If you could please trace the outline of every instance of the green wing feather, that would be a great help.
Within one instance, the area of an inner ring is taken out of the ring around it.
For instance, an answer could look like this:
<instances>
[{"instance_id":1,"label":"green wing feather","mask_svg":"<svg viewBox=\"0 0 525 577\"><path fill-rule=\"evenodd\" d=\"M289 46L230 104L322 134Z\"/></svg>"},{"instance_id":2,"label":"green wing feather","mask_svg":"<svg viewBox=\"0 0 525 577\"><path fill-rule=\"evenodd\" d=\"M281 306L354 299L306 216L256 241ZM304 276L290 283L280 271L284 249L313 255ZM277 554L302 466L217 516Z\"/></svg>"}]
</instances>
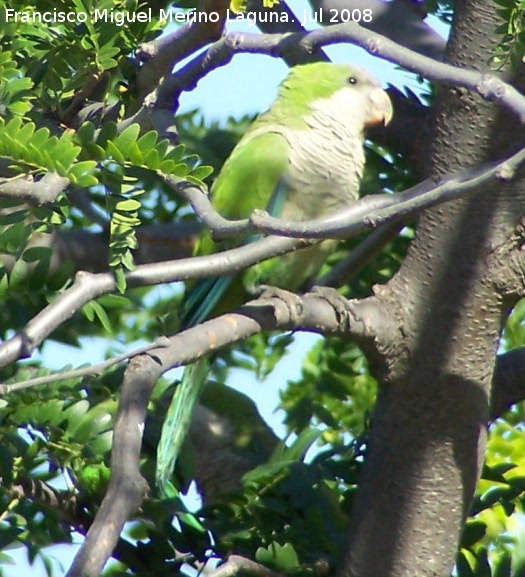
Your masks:
<instances>
[{"instance_id":1,"label":"green wing feather","mask_svg":"<svg viewBox=\"0 0 525 577\"><path fill-rule=\"evenodd\" d=\"M157 453L156 483L160 493L165 498L172 498L177 496L177 492L170 481L180 449L190 425L193 409L200 393L202 387L206 381L210 370L208 359L203 358L186 367L181 381L176 388L162 427Z\"/></svg>"},{"instance_id":2,"label":"green wing feather","mask_svg":"<svg viewBox=\"0 0 525 577\"><path fill-rule=\"evenodd\" d=\"M289 162L289 145L285 138L277 132L271 132L271 127L256 121L248 133L243 137L226 162L212 188L212 202L217 211L226 218L233 219L247 218L254 209L266 209L280 181L287 173ZM259 128L258 124L264 125Z\"/></svg>"},{"instance_id":3,"label":"green wing feather","mask_svg":"<svg viewBox=\"0 0 525 577\"><path fill-rule=\"evenodd\" d=\"M225 164L212 189L212 201L215 208L227 219L247 218L253 210L269 208L276 217L282 209L286 194L284 176L288 167L288 144L282 135L275 132L253 132L257 127L257 120L253 127L238 144ZM187 433L191 420L192 412L210 372L210 360L203 358L185 368L181 382L176 389L164 421L157 450L156 482L162 497L174 497L177 493L170 481L182 443ZM197 283L188 286L186 299L182 306L182 328L189 328L225 310L229 310L242 304L243 294L242 284L234 276L201 279ZM209 234L204 232L194 252L199 255L209 254L235 246L232 242L214 243ZM238 245L253 239L237 240Z\"/></svg>"}]
</instances>

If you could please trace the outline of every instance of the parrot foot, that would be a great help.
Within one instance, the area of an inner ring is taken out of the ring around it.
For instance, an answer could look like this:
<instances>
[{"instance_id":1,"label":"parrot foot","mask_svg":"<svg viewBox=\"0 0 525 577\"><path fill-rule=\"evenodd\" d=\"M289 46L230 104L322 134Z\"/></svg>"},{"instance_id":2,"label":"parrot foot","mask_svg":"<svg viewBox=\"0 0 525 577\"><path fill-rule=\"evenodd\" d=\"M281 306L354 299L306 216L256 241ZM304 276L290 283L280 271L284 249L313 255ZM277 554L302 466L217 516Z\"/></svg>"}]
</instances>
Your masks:
<instances>
[{"instance_id":1,"label":"parrot foot","mask_svg":"<svg viewBox=\"0 0 525 577\"><path fill-rule=\"evenodd\" d=\"M326 286L313 286L310 292L314 294L318 297L326 301L335 311L339 324L347 328L349 322L348 318L349 314L349 309L348 307L349 301L338 292L335 288Z\"/></svg>"},{"instance_id":2,"label":"parrot foot","mask_svg":"<svg viewBox=\"0 0 525 577\"><path fill-rule=\"evenodd\" d=\"M281 288L270 285L263 285L265 284L257 286L253 291L254 295L261 299L269 299L276 298L282 301L287 307L291 321L295 324L297 324L303 309L302 300L299 296L294 293Z\"/></svg>"}]
</instances>

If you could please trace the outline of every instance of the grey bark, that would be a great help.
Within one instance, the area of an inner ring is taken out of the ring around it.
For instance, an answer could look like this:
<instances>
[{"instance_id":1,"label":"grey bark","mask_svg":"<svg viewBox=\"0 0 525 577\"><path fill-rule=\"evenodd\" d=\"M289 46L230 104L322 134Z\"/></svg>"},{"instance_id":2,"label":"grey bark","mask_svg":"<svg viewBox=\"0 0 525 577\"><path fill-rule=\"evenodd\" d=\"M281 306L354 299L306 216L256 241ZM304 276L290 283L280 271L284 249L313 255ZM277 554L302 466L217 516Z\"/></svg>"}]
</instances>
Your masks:
<instances>
[{"instance_id":1,"label":"grey bark","mask_svg":"<svg viewBox=\"0 0 525 577\"><path fill-rule=\"evenodd\" d=\"M424 22L425 14L415 4L401 0L388 1L380 0L309 0L312 9L322 15L322 22L327 25L339 22L348 21L349 11L357 10L364 14L364 10L372 10L371 19L365 18L358 22L362 26L387 37L402 45L422 54L438 60L442 60L446 42L431 26ZM358 11L354 17L358 19Z\"/></svg>"},{"instance_id":2,"label":"grey bark","mask_svg":"<svg viewBox=\"0 0 525 577\"><path fill-rule=\"evenodd\" d=\"M386 350L379 396L373 419L369 455L365 465L351 521L344 563L339 573L343 577L400 577L450 575L460 536L478 480L483 459L496 347L501 328L502 302L494 281L497 265L491 255L511 234L524 200L519 182L511 186L482 190L472 199L452 202L424 213L418 221L417 233L404 264L394 279L377 296L378 300L389 303L405 334L401 355L393 359ZM490 145L498 139L497 151L504 153L500 136L505 133L497 109L462 89L441 89L429 121L429 147L421 152L420 165L427 170L426 176L435 176L480 162L491 156ZM488 1L464 0L456 3L455 20L445 59L459 66L483 70L495 43L496 8Z\"/></svg>"}]
</instances>

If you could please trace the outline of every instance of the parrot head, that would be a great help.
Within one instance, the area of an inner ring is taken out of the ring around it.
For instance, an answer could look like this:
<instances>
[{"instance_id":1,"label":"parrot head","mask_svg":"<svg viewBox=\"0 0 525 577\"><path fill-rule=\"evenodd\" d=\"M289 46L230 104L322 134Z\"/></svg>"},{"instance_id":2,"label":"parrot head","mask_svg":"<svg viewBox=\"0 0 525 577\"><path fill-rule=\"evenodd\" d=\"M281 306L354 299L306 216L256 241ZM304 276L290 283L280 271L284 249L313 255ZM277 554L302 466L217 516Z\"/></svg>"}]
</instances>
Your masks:
<instances>
[{"instance_id":1,"label":"parrot head","mask_svg":"<svg viewBox=\"0 0 525 577\"><path fill-rule=\"evenodd\" d=\"M367 71L359 66L326 62L320 62L295 66L281 85L278 97L275 103L281 122L285 121L294 129L309 129L308 118L316 113L321 113L342 124L355 127L362 132L365 128L380 124L386 125L390 122L393 112L392 103L386 92L382 89L378 80Z\"/></svg>"}]
</instances>

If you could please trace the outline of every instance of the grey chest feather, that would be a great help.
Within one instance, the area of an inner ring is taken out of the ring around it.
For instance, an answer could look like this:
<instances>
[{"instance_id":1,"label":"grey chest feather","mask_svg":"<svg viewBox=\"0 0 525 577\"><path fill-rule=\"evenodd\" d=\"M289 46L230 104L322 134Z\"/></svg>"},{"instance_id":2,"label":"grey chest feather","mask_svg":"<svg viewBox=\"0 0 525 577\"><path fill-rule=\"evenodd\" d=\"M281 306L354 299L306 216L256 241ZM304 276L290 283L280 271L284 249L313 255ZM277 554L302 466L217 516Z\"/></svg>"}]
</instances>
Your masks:
<instances>
[{"instance_id":1,"label":"grey chest feather","mask_svg":"<svg viewBox=\"0 0 525 577\"><path fill-rule=\"evenodd\" d=\"M295 218L304 219L314 218L334 211L358 199L359 183L363 169L364 162L363 139L361 135L356 136L342 125L328 127L314 124L310 130L282 130L281 134L285 137L290 146L289 170L286 179L289 189L287 202L288 208L282 216L293 219L296 212Z\"/></svg>"}]
</instances>

